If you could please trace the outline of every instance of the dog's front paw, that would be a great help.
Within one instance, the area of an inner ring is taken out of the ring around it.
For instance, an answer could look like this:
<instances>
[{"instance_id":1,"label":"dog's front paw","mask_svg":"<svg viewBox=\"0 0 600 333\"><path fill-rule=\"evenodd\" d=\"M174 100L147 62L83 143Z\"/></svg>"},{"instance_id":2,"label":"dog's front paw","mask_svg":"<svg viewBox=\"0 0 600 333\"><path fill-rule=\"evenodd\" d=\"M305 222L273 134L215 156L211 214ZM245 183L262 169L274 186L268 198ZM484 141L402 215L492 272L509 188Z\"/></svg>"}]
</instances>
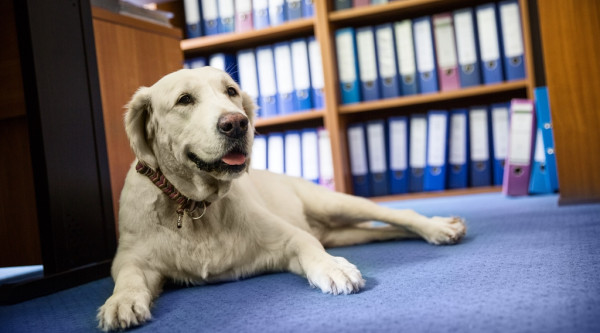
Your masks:
<instances>
[{"instance_id":1,"label":"dog's front paw","mask_svg":"<svg viewBox=\"0 0 600 333\"><path fill-rule=\"evenodd\" d=\"M345 258L339 257L330 257L330 259L319 264L308 272L307 277L311 286L320 288L324 293L328 293L336 295L341 294L349 294L358 292L365 285L365 281L357 267L349 262Z\"/></svg>"},{"instance_id":2,"label":"dog's front paw","mask_svg":"<svg viewBox=\"0 0 600 333\"><path fill-rule=\"evenodd\" d=\"M465 236L467 228L464 219L457 217L437 217L437 216L430 219L430 223L425 227L421 235L428 242L435 245L452 244L456 244Z\"/></svg>"},{"instance_id":3,"label":"dog's front paw","mask_svg":"<svg viewBox=\"0 0 600 333\"><path fill-rule=\"evenodd\" d=\"M151 297L149 292L141 291L125 291L113 294L99 310L97 317L99 323L98 327L105 331L124 329L142 324L151 318L150 307Z\"/></svg>"}]
</instances>

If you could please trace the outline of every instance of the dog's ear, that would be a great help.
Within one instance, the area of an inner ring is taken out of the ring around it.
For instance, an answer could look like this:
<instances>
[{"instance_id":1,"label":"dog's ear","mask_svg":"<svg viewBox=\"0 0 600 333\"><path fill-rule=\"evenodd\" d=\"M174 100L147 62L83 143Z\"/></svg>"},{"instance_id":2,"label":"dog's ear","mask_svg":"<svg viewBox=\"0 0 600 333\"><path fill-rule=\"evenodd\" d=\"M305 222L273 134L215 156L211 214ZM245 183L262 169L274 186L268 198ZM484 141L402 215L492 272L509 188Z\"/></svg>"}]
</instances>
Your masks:
<instances>
[{"instance_id":1,"label":"dog's ear","mask_svg":"<svg viewBox=\"0 0 600 333\"><path fill-rule=\"evenodd\" d=\"M148 119L152 112L152 108L149 88L145 87L141 87L134 95L131 100L127 105L127 111L125 115L125 129L132 148L138 160L154 169L158 167L156 158L151 148L148 143L149 138L152 133L148 133Z\"/></svg>"},{"instance_id":2,"label":"dog's ear","mask_svg":"<svg viewBox=\"0 0 600 333\"><path fill-rule=\"evenodd\" d=\"M251 124L254 124L255 115L255 111L257 107L254 102L253 100L246 92L242 91L241 93L242 99L242 105L249 119Z\"/></svg>"}]
</instances>

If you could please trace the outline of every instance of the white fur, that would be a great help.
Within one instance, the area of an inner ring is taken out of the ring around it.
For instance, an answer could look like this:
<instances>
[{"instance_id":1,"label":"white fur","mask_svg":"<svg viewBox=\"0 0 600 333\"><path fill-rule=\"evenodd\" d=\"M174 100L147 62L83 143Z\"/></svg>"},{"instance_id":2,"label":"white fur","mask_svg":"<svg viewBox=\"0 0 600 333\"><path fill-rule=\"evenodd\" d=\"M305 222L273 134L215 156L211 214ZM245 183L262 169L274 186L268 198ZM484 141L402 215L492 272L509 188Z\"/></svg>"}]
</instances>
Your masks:
<instances>
[{"instance_id":1,"label":"white fur","mask_svg":"<svg viewBox=\"0 0 600 333\"><path fill-rule=\"evenodd\" d=\"M112 269L115 286L114 293L98 311L99 327L104 330L122 329L141 324L151 318L150 310L152 302L160 293L164 279L196 284L236 279L269 271L289 271L306 277L311 285L331 294L348 294L357 292L366 284L358 269L344 258L330 256L323 246L342 246L380 240L421 237L433 244L454 244L464 236L466 228L462 218L440 217L427 218L410 210L392 210L375 204L368 200L331 191L302 179L255 170L246 170L234 174L202 171L186 155L190 150L206 161L217 161L226 153L227 141L217 129L218 117L225 113L243 113L249 118L250 127L245 137L249 157L254 133L253 122L255 106L244 92L232 97L227 94L227 87L239 88L231 78L223 72L209 67L199 69L178 71L164 77L151 87L139 89L129 103L125 123L132 148L139 160L155 169L159 168L171 183L185 195L197 201L207 200L212 202L201 219L194 222L186 215L181 230L177 228L176 204L157 188L147 177L136 172L134 162L127 176L120 200L119 225L119 245ZM184 92L193 95L194 103L190 105L177 105L177 100ZM360 223L372 220L386 221L390 227L372 228Z\"/></svg>"}]
</instances>

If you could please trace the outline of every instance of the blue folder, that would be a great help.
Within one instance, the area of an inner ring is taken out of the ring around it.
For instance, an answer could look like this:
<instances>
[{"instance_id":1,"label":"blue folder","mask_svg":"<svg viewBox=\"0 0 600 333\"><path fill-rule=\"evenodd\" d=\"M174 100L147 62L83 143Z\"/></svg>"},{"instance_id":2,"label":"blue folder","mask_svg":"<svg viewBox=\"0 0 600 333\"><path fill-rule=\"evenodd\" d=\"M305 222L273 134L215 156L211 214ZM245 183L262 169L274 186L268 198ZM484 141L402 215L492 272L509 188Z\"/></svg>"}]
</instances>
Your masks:
<instances>
[{"instance_id":1,"label":"blue folder","mask_svg":"<svg viewBox=\"0 0 600 333\"><path fill-rule=\"evenodd\" d=\"M538 130L541 131L543 143L545 160L545 166L546 174L550 188L550 192L554 192L558 190L559 186L556 162L555 152L554 148L553 127L551 119L550 106L547 87L539 87L534 90L535 100L535 106L537 120Z\"/></svg>"},{"instance_id":2,"label":"blue folder","mask_svg":"<svg viewBox=\"0 0 600 333\"><path fill-rule=\"evenodd\" d=\"M470 108L469 113L470 163L470 183L471 187L488 186L492 185L492 163L490 123L489 109L485 106L475 106Z\"/></svg>"},{"instance_id":3,"label":"blue folder","mask_svg":"<svg viewBox=\"0 0 600 333\"><path fill-rule=\"evenodd\" d=\"M388 117L388 145L389 159L388 176L390 184L389 188L390 194L397 194L406 193L408 189L408 124L407 117L403 116Z\"/></svg>"},{"instance_id":4,"label":"blue folder","mask_svg":"<svg viewBox=\"0 0 600 333\"><path fill-rule=\"evenodd\" d=\"M467 87L481 85L481 75L479 49L477 41L477 32L473 14L473 10L471 7L458 10L453 13L454 17L454 25L457 44L468 49L462 50L458 48L459 74L461 87Z\"/></svg>"},{"instance_id":5,"label":"blue folder","mask_svg":"<svg viewBox=\"0 0 600 333\"><path fill-rule=\"evenodd\" d=\"M349 27L337 30L335 34L337 59L338 63L338 74L339 78L342 104L356 103L361 101L360 88L360 82L358 74L358 67L356 49L355 31L354 28Z\"/></svg>"},{"instance_id":6,"label":"blue folder","mask_svg":"<svg viewBox=\"0 0 600 333\"><path fill-rule=\"evenodd\" d=\"M373 120L366 123L368 161L370 178L370 194L373 196L383 196L389 194L388 165L387 159L386 130L386 124L385 120L382 119L378 120Z\"/></svg>"},{"instance_id":7,"label":"blue folder","mask_svg":"<svg viewBox=\"0 0 600 333\"><path fill-rule=\"evenodd\" d=\"M302 8L304 0L288 0L286 1L287 5L287 19L290 20L294 20L302 18L303 15Z\"/></svg>"},{"instance_id":8,"label":"blue folder","mask_svg":"<svg viewBox=\"0 0 600 333\"><path fill-rule=\"evenodd\" d=\"M542 131L538 125L534 146L534 152L531 164L532 164L529 183L529 193L535 194L552 193L553 191L546 166L544 142L543 143Z\"/></svg>"},{"instance_id":9,"label":"blue folder","mask_svg":"<svg viewBox=\"0 0 600 333\"><path fill-rule=\"evenodd\" d=\"M362 100L365 101L379 100L381 97L379 83L377 60L374 31L372 26L356 28L356 47L357 51L359 72L361 91Z\"/></svg>"},{"instance_id":10,"label":"blue folder","mask_svg":"<svg viewBox=\"0 0 600 333\"><path fill-rule=\"evenodd\" d=\"M431 20L431 16L419 17L413 21L413 25L416 61L417 65L419 89L421 93L430 93L439 91L435 50L433 40Z\"/></svg>"},{"instance_id":11,"label":"blue folder","mask_svg":"<svg viewBox=\"0 0 600 333\"><path fill-rule=\"evenodd\" d=\"M292 70L292 57L290 43L288 42L280 42L273 45L274 58L275 66L275 70L277 85L278 113L280 115L290 114L294 112L296 103L295 98L296 94L295 94Z\"/></svg>"},{"instance_id":12,"label":"blue folder","mask_svg":"<svg viewBox=\"0 0 600 333\"><path fill-rule=\"evenodd\" d=\"M498 8L500 15L501 28L503 40L503 60L506 80L516 80L525 78L524 51L523 35L520 16L519 4L517 0L502 1L498 4Z\"/></svg>"},{"instance_id":13,"label":"blue folder","mask_svg":"<svg viewBox=\"0 0 600 333\"><path fill-rule=\"evenodd\" d=\"M414 114L410 116L409 131L409 192L419 192L423 191L425 170L426 166L426 155L427 133L427 116L423 114Z\"/></svg>"},{"instance_id":14,"label":"blue folder","mask_svg":"<svg viewBox=\"0 0 600 333\"><path fill-rule=\"evenodd\" d=\"M351 171L353 187L353 193L358 196L368 197L371 195L369 183L369 178L368 155L367 151L365 127L363 123L356 123L354 124L350 124L347 129L349 151L350 153Z\"/></svg>"},{"instance_id":15,"label":"blue folder","mask_svg":"<svg viewBox=\"0 0 600 333\"><path fill-rule=\"evenodd\" d=\"M482 65L482 78L484 84L489 84L498 83L503 81L502 46L501 32L497 12L497 8L495 3L489 3L476 7L478 39L480 50L480 54Z\"/></svg>"},{"instance_id":16,"label":"blue folder","mask_svg":"<svg viewBox=\"0 0 600 333\"><path fill-rule=\"evenodd\" d=\"M276 116L278 113L277 84L275 74L273 50L271 46L267 45L268 46L261 46L256 48L256 53L257 69L260 93L259 102L261 110L261 115L264 117Z\"/></svg>"},{"instance_id":17,"label":"blue folder","mask_svg":"<svg viewBox=\"0 0 600 333\"><path fill-rule=\"evenodd\" d=\"M293 75L295 98L295 103L294 110L297 111L312 109L312 94L310 76L310 69L307 39L303 38L292 40L291 45L291 50L292 58L294 62L294 66L292 67Z\"/></svg>"},{"instance_id":18,"label":"blue folder","mask_svg":"<svg viewBox=\"0 0 600 333\"><path fill-rule=\"evenodd\" d=\"M309 61L311 85L312 108L317 109L323 109L325 105L324 96L324 81L322 65L320 48L318 42L313 35L308 38Z\"/></svg>"},{"instance_id":19,"label":"blue folder","mask_svg":"<svg viewBox=\"0 0 600 333\"><path fill-rule=\"evenodd\" d=\"M269 1L269 6L268 10L269 14L269 22L271 26L276 26L281 24L287 21L287 17L286 4L284 0L280 0L278 1Z\"/></svg>"},{"instance_id":20,"label":"blue folder","mask_svg":"<svg viewBox=\"0 0 600 333\"><path fill-rule=\"evenodd\" d=\"M377 60L378 64L381 90L381 98L393 98L399 96L399 79L396 61L396 54L394 44L395 43L392 23L388 23L386 24L375 26L375 30L377 53Z\"/></svg>"},{"instance_id":21,"label":"blue folder","mask_svg":"<svg viewBox=\"0 0 600 333\"><path fill-rule=\"evenodd\" d=\"M469 186L469 130L468 113L467 109L451 109L450 114L449 139L448 172L448 189L465 188Z\"/></svg>"},{"instance_id":22,"label":"blue folder","mask_svg":"<svg viewBox=\"0 0 600 333\"><path fill-rule=\"evenodd\" d=\"M202 29L201 18L200 5L198 0L183 0L184 8L184 14L186 23L186 27L185 29L187 38L193 38L202 36Z\"/></svg>"},{"instance_id":23,"label":"blue folder","mask_svg":"<svg viewBox=\"0 0 600 333\"><path fill-rule=\"evenodd\" d=\"M427 115L428 130L427 131L427 162L425 170L424 187L424 191L437 191L444 190L446 186L448 142L448 111L444 110L430 110Z\"/></svg>"},{"instance_id":24,"label":"blue folder","mask_svg":"<svg viewBox=\"0 0 600 333\"><path fill-rule=\"evenodd\" d=\"M202 8L202 18L203 30L205 35L214 35L219 33L219 18L217 0L205 0L201 2Z\"/></svg>"},{"instance_id":25,"label":"blue folder","mask_svg":"<svg viewBox=\"0 0 600 333\"><path fill-rule=\"evenodd\" d=\"M506 146L508 142L510 103L506 102L506 103L491 104L491 117L492 145L493 149L491 150L493 158L493 185L502 185L504 176L504 171L507 155ZM503 142L496 142L501 140Z\"/></svg>"},{"instance_id":26,"label":"blue folder","mask_svg":"<svg viewBox=\"0 0 600 333\"><path fill-rule=\"evenodd\" d=\"M259 7L257 2L253 2L252 7L253 5L253 25L256 30L262 29L270 26L269 16L268 3L269 2L265 1L260 3L264 5Z\"/></svg>"},{"instance_id":27,"label":"blue folder","mask_svg":"<svg viewBox=\"0 0 600 333\"><path fill-rule=\"evenodd\" d=\"M302 0L302 13L303 17L313 17L314 15L314 0Z\"/></svg>"},{"instance_id":28,"label":"blue folder","mask_svg":"<svg viewBox=\"0 0 600 333\"><path fill-rule=\"evenodd\" d=\"M235 31L235 9L233 0L219 0L219 9L218 32L221 33L230 33Z\"/></svg>"},{"instance_id":29,"label":"blue folder","mask_svg":"<svg viewBox=\"0 0 600 333\"><path fill-rule=\"evenodd\" d=\"M418 92L418 76L415 57L415 47L413 35L413 25L411 19L406 19L402 21L394 23L395 44L398 61L398 71L400 83L400 91L402 96L417 94Z\"/></svg>"},{"instance_id":30,"label":"blue folder","mask_svg":"<svg viewBox=\"0 0 600 333\"><path fill-rule=\"evenodd\" d=\"M302 177L316 184L320 183L319 182L319 167L318 134L316 128L306 128L301 131L302 153Z\"/></svg>"}]
</instances>

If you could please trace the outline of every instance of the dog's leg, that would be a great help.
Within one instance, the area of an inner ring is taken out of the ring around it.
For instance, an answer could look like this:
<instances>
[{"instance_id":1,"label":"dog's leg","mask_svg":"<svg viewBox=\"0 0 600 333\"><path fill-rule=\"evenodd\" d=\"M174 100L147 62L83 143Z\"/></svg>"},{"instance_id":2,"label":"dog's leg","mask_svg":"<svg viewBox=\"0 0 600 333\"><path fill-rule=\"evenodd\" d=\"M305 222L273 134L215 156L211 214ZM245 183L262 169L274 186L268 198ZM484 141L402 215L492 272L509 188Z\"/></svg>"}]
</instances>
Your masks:
<instances>
[{"instance_id":1,"label":"dog's leg","mask_svg":"<svg viewBox=\"0 0 600 333\"><path fill-rule=\"evenodd\" d=\"M289 226L295 230L284 229L280 235L288 235L284 248L283 254L287 261L287 266L290 271L299 275L305 276L308 280L311 286L320 288L323 293L340 294L349 294L357 292L364 286L365 282L359 270L344 258L332 256L326 252L323 246L316 238L305 231Z\"/></svg>"},{"instance_id":2,"label":"dog's leg","mask_svg":"<svg viewBox=\"0 0 600 333\"><path fill-rule=\"evenodd\" d=\"M142 269L134 264L124 262L117 257L113 266L113 275L115 279L115 287L112 295L99 310L97 317L99 322L99 328L105 331L121 329L139 325L145 322L151 318L150 307L153 299L159 295L162 286L163 278L159 273L149 270Z\"/></svg>"},{"instance_id":3,"label":"dog's leg","mask_svg":"<svg viewBox=\"0 0 600 333\"><path fill-rule=\"evenodd\" d=\"M412 238L421 238L421 236L417 234L400 227L394 226L375 227L349 226L341 226L329 229L321 234L320 240L325 247L334 247L347 246L372 242L377 241L382 241Z\"/></svg>"},{"instance_id":4,"label":"dog's leg","mask_svg":"<svg viewBox=\"0 0 600 333\"><path fill-rule=\"evenodd\" d=\"M330 227L334 228L340 226L368 221L381 221L407 230L418 235L433 244L455 244L466 234L466 226L463 219L458 217L434 217L428 218L409 209L395 210L378 205L371 201L363 198L317 188L315 184L306 184L300 186L311 186L310 191L298 191L304 203L308 215Z\"/></svg>"}]
</instances>

